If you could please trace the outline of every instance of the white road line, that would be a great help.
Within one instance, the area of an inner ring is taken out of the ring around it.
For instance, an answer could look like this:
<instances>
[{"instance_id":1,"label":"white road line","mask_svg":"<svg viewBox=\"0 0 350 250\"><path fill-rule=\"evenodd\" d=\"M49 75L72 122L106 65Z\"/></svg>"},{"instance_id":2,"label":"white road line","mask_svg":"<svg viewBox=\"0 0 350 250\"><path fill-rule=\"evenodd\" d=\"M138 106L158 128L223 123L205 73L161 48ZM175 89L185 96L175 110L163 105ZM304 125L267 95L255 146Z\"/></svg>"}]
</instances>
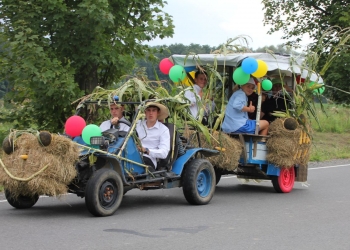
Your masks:
<instances>
[{"instance_id":1,"label":"white road line","mask_svg":"<svg viewBox=\"0 0 350 250\"><path fill-rule=\"evenodd\" d=\"M309 168L309 170L325 169L330 168L335 168L339 167L350 166L350 164L346 164L342 165L337 165L329 166L319 167Z\"/></svg>"}]
</instances>

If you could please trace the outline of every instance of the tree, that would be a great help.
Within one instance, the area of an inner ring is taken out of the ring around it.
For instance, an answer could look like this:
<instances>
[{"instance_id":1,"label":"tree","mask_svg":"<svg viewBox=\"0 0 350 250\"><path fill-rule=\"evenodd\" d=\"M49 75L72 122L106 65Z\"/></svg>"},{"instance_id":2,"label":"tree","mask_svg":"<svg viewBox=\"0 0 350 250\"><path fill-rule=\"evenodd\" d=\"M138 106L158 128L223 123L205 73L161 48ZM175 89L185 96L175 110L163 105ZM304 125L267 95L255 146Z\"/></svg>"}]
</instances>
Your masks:
<instances>
[{"instance_id":1,"label":"tree","mask_svg":"<svg viewBox=\"0 0 350 250\"><path fill-rule=\"evenodd\" d=\"M279 44L276 46L273 45L261 47L257 48L254 52L258 52L267 53L265 52L270 51L279 54L284 55L288 55L292 53L295 54L297 54L297 52L292 50L290 47L287 47L283 44Z\"/></svg>"},{"instance_id":2,"label":"tree","mask_svg":"<svg viewBox=\"0 0 350 250\"><path fill-rule=\"evenodd\" d=\"M350 44L348 37L348 27L350 27L350 1L334 0L288 0L284 1L262 0L265 12L264 24L272 26L269 32L270 34L277 31L283 31L283 39L288 39L290 44L296 44L300 42L304 34L308 34L314 43L308 48L322 54L319 61L318 70L327 68L327 74L322 75L327 85L348 91L350 89L344 83L348 82L349 76L349 72L345 65L347 65L350 54L348 49L338 51L339 55L334 55L334 60L327 60L330 51L335 47L340 47L347 48ZM339 95L335 94L335 89L330 89L324 93L337 102L342 103L350 103L350 97L343 92ZM330 67L324 65L325 61L333 63ZM343 47L338 45L344 41ZM330 34L325 36L324 34Z\"/></svg>"},{"instance_id":3,"label":"tree","mask_svg":"<svg viewBox=\"0 0 350 250\"><path fill-rule=\"evenodd\" d=\"M1 31L0 38L4 45L1 55L0 64L0 81L6 78L12 85L14 89L7 98L31 106L32 113L31 117L38 122L39 128L52 129L56 130L62 127L66 119L72 112L70 105L71 101L83 94L89 93L97 86L106 87L115 81L122 75L132 70L135 58L144 56L152 50L144 42L157 38L172 37L174 27L170 16L161 10L166 2L161 0L40 0L34 1L12 0L3 0L0 7Z\"/></svg>"},{"instance_id":4,"label":"tree","mask_svg":"<svg viewBox=\"0 0 350 250\"><path fill-rule=\"evenodd\" d=\"M339 0L288 0L282 1L266 0L262 0L265 12L264 19L264 24L272 26L269 31L270 34L277 31L283 31L284 34L282 38L287 39L295 38L295 42L299 43L303 34L308 34L313 40L318 40L322 33L329 28L333 26L338 26L342 29L350 26L350 2Z\"/></svg>"}]
</instances>

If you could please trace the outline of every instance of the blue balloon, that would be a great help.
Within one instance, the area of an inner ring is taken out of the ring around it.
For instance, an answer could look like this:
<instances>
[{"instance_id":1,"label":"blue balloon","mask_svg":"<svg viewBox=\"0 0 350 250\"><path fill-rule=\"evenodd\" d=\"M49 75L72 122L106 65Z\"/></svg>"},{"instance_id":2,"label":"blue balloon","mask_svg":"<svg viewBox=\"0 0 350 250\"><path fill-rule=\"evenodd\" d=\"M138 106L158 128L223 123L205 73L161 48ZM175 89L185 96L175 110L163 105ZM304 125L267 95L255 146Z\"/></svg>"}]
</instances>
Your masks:
<instances>
[{"instance_id":1,"label":"blue balloon","mask_svg":"<svg viewBox=\"0 0 350 250\"><path fill-rule=\"evenodd\" d=\"M248 57L243 60L241 65L243 72L247 74L251 74L255 72L258 68L258 63L256 59L254 58Z\"/></svg>"}]
</instances>

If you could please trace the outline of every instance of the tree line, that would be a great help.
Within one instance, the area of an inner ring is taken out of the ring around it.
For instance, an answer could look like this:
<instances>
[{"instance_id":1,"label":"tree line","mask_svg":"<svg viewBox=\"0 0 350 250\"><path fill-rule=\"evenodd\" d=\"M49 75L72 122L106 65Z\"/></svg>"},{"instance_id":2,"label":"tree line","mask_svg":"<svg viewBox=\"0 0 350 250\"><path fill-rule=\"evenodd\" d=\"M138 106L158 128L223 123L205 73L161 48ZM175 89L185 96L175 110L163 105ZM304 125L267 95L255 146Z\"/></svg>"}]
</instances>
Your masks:
<instances>
[{"instance_id":1,"label":"tree line","mask_svg":"<svg viewBox=\"0 0 350 250\"><path fill-rule=\"evenodd\" d=\"M89 0L69 0L65 1L47 0L28 1L6 0L0 4L0 74L0 96L12 111L0 114L1 119L21 128L28 126L38 129L57 131L62 129L66 119L74 113L74 108L70 103L83 95L90 93L97 86L108 88L119 81L120 77L134 72L130 72L144 67L147 78L166 77L159 72L158 64L161 59L172 54L209 53L219 48L196 44L184 45L180 43L167 46L148 46L146 42L158 38L172 37L174 31L173 18L162 10L167 1L160 0L142 0L138 1L120 0L99 1ZM302 35L307 34L315 41L320 40L324 32L330 27L336 26L342 29L350 26L350 3L343 1L326 0L320 1L311 1L293 0L283 1L263 0L264 22L272 27L270 33L283 30L285 39L292 45L297 45ZM341 88L346 91L350 91L348 81L350 73L349 64L350 55L347 51L336 56L324 77L327 85ZM350 103L350 97L345 93L326 89L326 93L335 101L342 103ZM254 52L270 50L284 54L289 52L284 45L261 47ZM331 39L324 42L323 50L327 52L336 41ZM316 46L309 49L321 49ZM320 59L320 67L324 66Z\"/></svg>"}]
</instances>

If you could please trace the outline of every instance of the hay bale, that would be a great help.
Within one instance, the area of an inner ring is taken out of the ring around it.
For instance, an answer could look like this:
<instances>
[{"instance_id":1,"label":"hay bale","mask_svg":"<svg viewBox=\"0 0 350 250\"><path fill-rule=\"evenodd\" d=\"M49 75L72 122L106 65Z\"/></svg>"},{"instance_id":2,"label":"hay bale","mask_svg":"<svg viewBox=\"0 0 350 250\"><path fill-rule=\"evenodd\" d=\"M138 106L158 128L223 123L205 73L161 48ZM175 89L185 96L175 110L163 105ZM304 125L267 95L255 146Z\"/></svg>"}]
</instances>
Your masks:
<instances>
[{"instance_id":1,"label":"hay bale","mask_svg":"<svg viewBox=\"0 0 350 250\"><path fill-rule=\"evenodd\" d=\"M266 157L267 161L268 161L279 167L289 167L295 164L294 156L296 155L299 145L299 140L301 132L300 126L294 130L289 130L284 127L284 119L279 118L270 124L269 131L270 137L266 144L268 152Z\"/></svg>"},{"instance_id":2,"label":"hay bale","mask_svg":"<svg viewBox=\"0 0 350 250\"><path fill-rule=\"evenodd\" d=\"M271 137L269 139L266 144L268 151L266 159L270 162L279 167L288 167L296 164L300 166L307 166L310 156L311 141L306 139L305 128L300 125L294 130L289 130L284 127L284 123L285 119L278 118L270 124L269 131ZM309 124L307 127L308 131L311 131Z\"/></svg>"},{"instance_id":3,"label":"hay bale","mask_svg":"<svg viewBox=\"0 0 350 250\"><path fill-rule=\"evenodd\" d=\"M211 138L211 144L206 140L205 136L201 133L199 135L200 137L201 147L206 148L212 148L210 149L220 148L220 155L212 156L208 158L212 165L218 168L228 170L234 170L238 167L240 157L243 149L243 147L240 141L236 139L232 138L228 135L222 132L214 131ZM191 144L195 146L195 147L199 147L197 138L191 139ZM196 132L192 131L186 131L186 134L190 136L188 138Z\"/></svg>"},{"instance_id":4,"label":"hay bale","mask_svg":"<svg viewBox=\"0 0 350 250\"><path fill-rule=\"evenodd\" d=\"M24 133L15 140L16 149L11 155L4 155L3 162L10 173L14 176L20 178L28 178L48 165L48 168L32 179L28 181L21 181L15 180L8 176L2 167L0 169L0 184L10 191L14 196L23 195L33 196L34 194L55 196L67 193L68 189L67 185L76 177L77 173L75 168L75 164L79 158L79 149L70 139L54 134L51 135L51 143L47 146L43 146L39 141L37 136L30 133ZM26 161L19 157L22 155L28 155Z\"/></svg>"}]
</instances>

